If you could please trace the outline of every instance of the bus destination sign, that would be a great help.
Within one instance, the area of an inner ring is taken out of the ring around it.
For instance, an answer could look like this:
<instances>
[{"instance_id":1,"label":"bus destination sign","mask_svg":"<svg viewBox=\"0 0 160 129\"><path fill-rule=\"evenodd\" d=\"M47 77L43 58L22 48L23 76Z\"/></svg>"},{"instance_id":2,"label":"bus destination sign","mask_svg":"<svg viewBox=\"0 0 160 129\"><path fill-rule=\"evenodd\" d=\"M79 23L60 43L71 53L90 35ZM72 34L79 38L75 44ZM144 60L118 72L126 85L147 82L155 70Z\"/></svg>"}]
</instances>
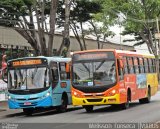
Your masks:
<instances>
[{"instance_id":1,"label":"bus destination sign","mask_svg":"<svg viewBox=\"0 0 160 129\"><path fill-rule=\"evenodd\" d=\"M84 53L80 54L82 53L78 54L75 54L73 58L74 61L85 60L89 60L104 59L114 59L114 55L113 52L99 52L93 53L94 52L90 53Z\"/></svg>"},{"instance_id":2,"label":"bus destination sign","mask_svg":"<svg viewBox=\"0 0 160 129\"><path fill-rule=\"evenodd\" d=\"M33 60L28 60L16 61L12 62L12 66L17 67L15 66L19 66L32 65L37 65L42 64L42 60L40 59L35 59Z\"/></svg>"}]
</instances>

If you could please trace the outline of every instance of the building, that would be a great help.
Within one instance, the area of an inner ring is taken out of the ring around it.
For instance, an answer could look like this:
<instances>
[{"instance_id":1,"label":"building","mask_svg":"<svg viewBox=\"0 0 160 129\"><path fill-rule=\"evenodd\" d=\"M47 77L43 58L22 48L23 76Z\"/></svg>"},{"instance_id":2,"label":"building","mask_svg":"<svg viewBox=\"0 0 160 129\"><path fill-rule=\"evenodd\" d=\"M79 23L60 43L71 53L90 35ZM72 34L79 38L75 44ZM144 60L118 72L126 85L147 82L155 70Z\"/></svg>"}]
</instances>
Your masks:
<instances>
[{"instance_id":1,"label":"building","mask_svg":"<svg viewBox=\"0 0 160 129\"><path fill-rule=\"evenodd\" d=\"M10 28L2 27L0 27L0 54L4 54L7 50L8 51L12 54L10 55L17 53L15 52L20 53L19 51L26 53L26 51L28 52L32 51L32 47L30 45L27 41L27 40L22 37L19 33L14 30ZM132 46L126 45L122 45L114 43L108 42L100 42L104 49L105 48L109 48L118 49L123 48L125 50L132 50L135 48ZM56 33L54 39L53 49L55 50L59 49L60 46L62 41L62 35L60 33ZM80 50L80 48L78 42L74 36L71 36L70 39L71 44L70 45L70 51L75 51ZM97 44L96 40L95 40L91 38L86 38L86 41L87 49L95 49L97 48ZM25 53L24 55L26 55Z\"/></svg>"}]
</instances>

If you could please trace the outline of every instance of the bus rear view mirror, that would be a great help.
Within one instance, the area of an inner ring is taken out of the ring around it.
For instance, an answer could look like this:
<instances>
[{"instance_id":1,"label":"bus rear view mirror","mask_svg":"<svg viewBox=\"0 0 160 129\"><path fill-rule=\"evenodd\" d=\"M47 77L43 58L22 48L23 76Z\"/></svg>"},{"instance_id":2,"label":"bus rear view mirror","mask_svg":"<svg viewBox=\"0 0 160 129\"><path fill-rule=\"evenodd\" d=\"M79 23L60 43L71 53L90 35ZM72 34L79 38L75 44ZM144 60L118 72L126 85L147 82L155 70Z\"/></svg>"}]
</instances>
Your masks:
<instances>
[{"instance_id":1,"label":"bus rear view mirror","mask_svg":"<svg viewBox=\"0 0 160 129\"><path fill-rule=\"evenodd\" d=\"M66 65L66 73L69 73L70 71L70 64L68 62Z\"/></svg>"},{"instance_id":2,"label":"bus rear view mirror","mask_svg":"<svg viewBox=\"0 0 160 129\"><path fill-rule=\"evenodd\" d=\"M7 68L6 68L2 70L2 80L7 83L8 82L7 78L8 80L7 72Z\"/></svg>"}]
</instances>

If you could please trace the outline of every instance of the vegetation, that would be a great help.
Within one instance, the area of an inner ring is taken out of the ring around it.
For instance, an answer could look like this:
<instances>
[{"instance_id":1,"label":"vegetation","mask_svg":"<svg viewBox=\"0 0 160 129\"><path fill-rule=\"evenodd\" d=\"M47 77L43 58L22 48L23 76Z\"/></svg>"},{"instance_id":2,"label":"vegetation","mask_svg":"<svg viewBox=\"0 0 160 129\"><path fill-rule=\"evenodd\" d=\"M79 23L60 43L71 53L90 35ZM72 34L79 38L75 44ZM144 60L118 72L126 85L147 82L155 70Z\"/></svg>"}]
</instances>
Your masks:
<instances>
[{"instance_id":1,"label":"vegetation","mask_svg":"<svg viewBox=\"0 0 160 129\"><path fill-rule=\"evenodd\" d=\"M123 33L123 35L128 35L128 34L136 36L134 40L125 40L128 41L136 41L135 45L147 44L148 48L150 52L157 56L157 49L156 47L157 41L154 36L157 31L156 21L156 17L159 17L160 13L159 9L160 7L160 0L117 0L111 1L113 0L106 0L108 1L103 1L104 12L109 14L110 17L116 20L115 21L114 23L118 23L118 19L118 14L122 13L125 19L123 23L120 23L118 24L122 24L123 27L124 25L125 30Z\"/></svg>"},{"instance_id":2,"label":"vegetation","mask_svg":"<svg viewBox=\"0 0 160 129\"><path fill-rule=\"evenodd\" d=\"M128 34L136 36L134 40L128 39L124 41L136 41L135 45L147 44L148 48L150 52L157 56L157 41L155 38L155 33L157 32L156 19L160 14L159 7L160 9L160 0L111 0L71 0L69 8L74 8L67 13L70 17L69 21L69 25L75 36L79 44L81 50L87 49L85 41L85 35L92 35L96 37L97 41L97 48L103 48L103 46L100 46L100 40L106 41L106 37L115 34L109 30L109 26L112 26L116 24L121 24L119 25L124 26L125 30L122 34L124 35ZM60 27L64 28L65 16L66 18L65 11L62 7L65 1L63 0L26 0L4 0L0 2L0 25L14 28L17 32L23 36L33 48L35 51L36 55L46 55L50 56L53 55L53 43L55 27L56 23ZM58 54L62 54L62 52L65 56L69 46L68 39L66 41L65 37L63 40ZM120 21L119 14L123 14L124 21ZM86 29L85 25L88 25L88 28ZM65 52L61 50L64 48ZM57 12L57 17L55 16Z\"/></svg>"},{"instance_id":3,"label":"vegetation","mask_svg":"<svg viewBox=\"0 0 160 129\"><path fill-rule=\"evenodd\" d=\"M42 55L51 56L52 54L53 42L55 27L56 12L57 8L57 4L58 0L41 0L43 1L35 0L2 0L4 1L0 1L0 25L3 26L11 27L17 31L20 35L24 37L33 48L35 50L35 54L38 55ZM47 20L48 21L50 22L48 24Z\"/></svg>"}]
</instances>

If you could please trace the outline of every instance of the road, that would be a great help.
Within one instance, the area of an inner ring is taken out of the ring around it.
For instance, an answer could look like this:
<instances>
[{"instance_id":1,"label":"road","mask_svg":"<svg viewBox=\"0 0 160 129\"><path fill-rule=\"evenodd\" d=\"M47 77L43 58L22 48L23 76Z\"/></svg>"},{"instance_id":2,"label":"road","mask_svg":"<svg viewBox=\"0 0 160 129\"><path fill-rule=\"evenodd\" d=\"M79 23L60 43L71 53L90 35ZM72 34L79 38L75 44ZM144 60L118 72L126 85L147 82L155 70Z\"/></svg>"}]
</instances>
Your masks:
<instances>
[{"instance_id":1,"label":"road","mask_svg":"<svg viewBox=\"0 0 160 129\"><path fill-rule=\"evenodd\" d=\"M38 113L33 114L33 116L25 116L22 111L23 110L11 110L1 111L0 114L0 122L3 123L62 123L60 124L63 128L64 125L66 128L66 124L69 125L72 123L143 123L143 122L147 123L151 122L156 123L156 122L160 123L160 90L154 97L153 95L151 102L148 104L139 104L138 101L130 103L130 108L126 110L121 110L114 107L108 106L97 106L94 108L94 112L90 113L86 113L86 111L80 107L75 107L69 106L68 111L64 113L59 113L54 110L49 110L41 112L36 112ZM67 128L71 128L70 126Z\"/></svg>"}]
</instances>

